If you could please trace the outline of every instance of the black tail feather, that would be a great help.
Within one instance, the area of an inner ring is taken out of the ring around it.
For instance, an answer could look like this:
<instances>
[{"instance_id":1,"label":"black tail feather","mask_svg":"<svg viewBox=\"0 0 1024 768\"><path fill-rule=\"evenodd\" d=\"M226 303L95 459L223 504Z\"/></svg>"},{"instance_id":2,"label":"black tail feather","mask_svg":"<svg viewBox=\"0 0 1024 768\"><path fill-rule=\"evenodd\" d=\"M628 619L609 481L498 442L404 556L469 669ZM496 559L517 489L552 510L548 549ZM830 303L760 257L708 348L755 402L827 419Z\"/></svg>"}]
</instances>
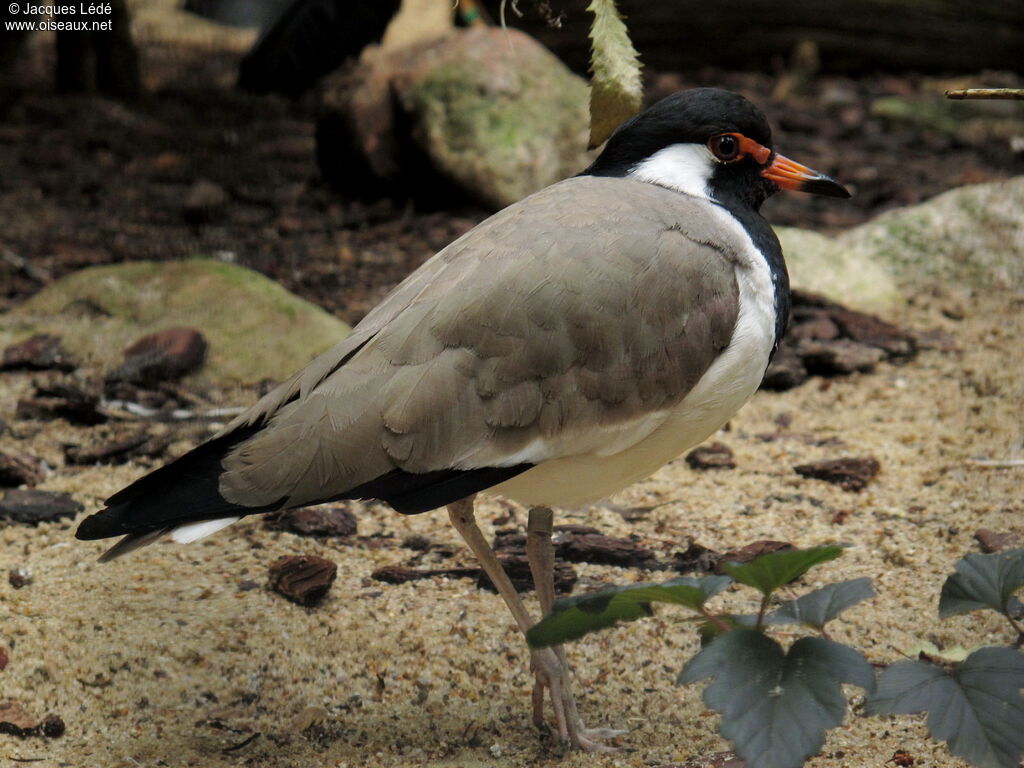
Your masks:
<instances>
[{"instance_id":1,"label":"black tail feather","mask_svg":"<svg viewBox=\"0 0 1024 768\"><path fill-rule=\"evenodd\" d=\"M234 504L221 495L219 488L223 457L236 446L253 435L261 427L251 426L206 443L165 466L146 475L106 500L106 508L87 518L81 523L76 533L77 539L92 540L125 535L148 542L164 531L193 522L280 510L286 505L287 496L265 506L251 507ZM318 503L346 499L379 499L403 514L415 514L435 509L495 485L529 469L532 465L523 464L511 467L488 467L465 470L450 469L421 473L411 473L396 469L341 494L310 503Z\"/></svg>"},{"instance_id":2,"label":"black tail feather","mask_svg":"<svg viewBox=\"0 0 1024 768\"><path fill-rule=\"evenodd\" d=\"M146 475L106 500L107 507L84 520L76 532L76 538L84 540L99 539L169 528L196 521L248 514L279 508L280 504L259 508L239 506L228 501L219 493L219 478L223 471L220 460L235 446L253 434L259 427L250 427L205 443L174 461Z\"/></svg>"}]
</instances>

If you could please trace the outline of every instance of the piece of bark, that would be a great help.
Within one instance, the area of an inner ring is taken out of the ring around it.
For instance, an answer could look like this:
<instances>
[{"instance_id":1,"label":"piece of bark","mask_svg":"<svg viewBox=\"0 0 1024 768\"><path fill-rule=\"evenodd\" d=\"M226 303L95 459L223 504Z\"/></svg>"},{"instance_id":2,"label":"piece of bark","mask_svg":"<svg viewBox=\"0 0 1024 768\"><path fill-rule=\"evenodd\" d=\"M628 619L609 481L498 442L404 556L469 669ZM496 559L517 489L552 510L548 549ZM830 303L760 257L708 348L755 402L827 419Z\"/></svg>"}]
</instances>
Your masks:
<instances>
[{"instance_id":1,"label":"piece of bark","mask_svg":"<svg viewBox=\"0 0 1024 768\"><path fill-rule=\"evenodd\" d=\"M575 533L565 531L556 533L552 540L558 557L571 562L581 562L639 568L652 568L658 565L655 553L630 539L609 537L599 533Z\"/></svg>"},{"instance_id":2,"label":"piece of bark","mask_svg":"<svg viewBox=\"0 0 1024 768\"><path fill-rule=\"evenodd\" d=\"M874 457L843 457L794 466L794 470L802 476L821 480L838 485L847 491L859 491L866 487L869 481L877 475L880 469L880 463Z\"/></svg>"},{"instance_id":3,"label":"piece of bark","mask_svg":"<svg viewBox=\"0 0 1024 768\"><path fill-rule=\"evenodd\" d=\"M984 553L993 553L1009 549L1015 548L1020 546L1020 538L1012 533L1002 533L984 528L979 528L974 534L975 539Z\"/></svg>"},{"instance_id":4,"label":"piece of bark","mask_svg":"<svg viewBox=\"0 0 1024 768\"><path fill-rule=\"evenodd\" d=\"M721 554L691 540L686 550L674 552L672 568L682 573L692 572L705 573L712 573L716 572L719 562L723 559Z\"/></svg>"},{"instance_id":5,"label":"piece of bark","mask_svg":"<svg viewBox=\"0 0 1024 768\"><path fill-rule=\"evenodd\" d=\"M685 458L686 463L695 470L719 469L731 469L736 467L734 456L730 448L721 442L713 442L696 448L689 452Z\"/></svg>"},{"instance_id":6,"label":"piece of bark","mask_svg":"<svg viewBox=\"0 0 1024 768\"><path fill-rule=\"evenodd\" d=\"M791 389L805 382L809 375L801 357L794 344L784 341L780 346L766 371L760 387L771 391L783 391Z\"/></svg>"},{"instance_id":7,"label":"piece of bark","mask_svg":"<svg viewBox=\"0 0 1024 768\"><path fill-rule=\"evenodd\" d=\"M953 353L962 351L956 341L954 336L941 329L935 328L914 332L914 341L918 350L933 350L945 353Z\"/></svg>"},{"instance_id":8,"label":"piece of bark","mask_svg":"<svg viewBox=\"0 0 1024 768\"><path fill-rule=\"evenodd\" d=\"M469 578L478 579L481 573L481 569L477 567L462 567L438 569L418 569L395 565L379 567L371 573L371 578L390 584L401 584L440 576L454 578Z\"/></svg>"},{"instance_id":9,"label":"piece of bark","mask_svg":"<svg viewBox=\"0 0 1024 768\"><path fill-rule=\"evenodd\" d=\"M69 464L80 465L106 464L111 465L123 464L136 457L158 457L164 454L172 439L171 433L152 436L145 429L126 438L94 446L67 445L64 449L65 459Z\"/></svg>"},{"instance_id":10,"label":"piece of bark","mask_svg":"<svg viewBox=\"0 0 1024 768\"><path fill-rule=\"evenodd\" d=\"M507 553L499 554L498 559L517 592L525 593L535 589L527 555L523 553ZM568 594L579 579L574 568L569 563L557 558L554 565L554 589L557 594ZM490 579L480 568L476 584L481 588L496 592Z\"/></svg>"},{"instance_id":11,"label":"piece of bark","mask_svg":"<svg viewBox=\"0 0 1024 768\"><path fill-rule=\"evenodd\" d=\"M829 317L838 327L843 337L882 350L890 357L900 358L912 356L917 349L913 337L892 324L871 315L842 307L836 306L829 310Z\"/></svg>"},{"instance_id":12,"label":"piece of bark","mask_svg":"<svg viewBox=\"0 0 1024 768\"><path fill-rule=\"evenodd\" d=\"M47 334L37 334L19 343L11 345L4 349L0 370L57 370L67 372L73 371L77 365L63 348L60 337Z\"/></svg>"},{"instance_id":13,"label":"piece of bark","mask_svg":"<svg viewBox=\"0 0 1024 768\"><path fill-rule=\"evenodd\" d=\"M200 367L204 361L207 349L207 341L197 329L186 327L175 327L140 338L124 350L125 361L107 375L107 383L124 383L153 388L164 382L176 380Z\"/></svg>"},{"instance_id":14,"label":"piece of bark","mask_svg":"<svg viewBox=\"0 0 1024 768\"><path fill-rule=\"evenodd\" d=\"M186 192L182 207L183 217L187 223L195 225L207 223L221 216L230 200L228 194L222 186L206 179L197 179Z\"/></svg>"},{"instance_id":15,"label":"piece of bark","mask_svg":"<svg viewBox=\"0 0 1024 768\"><path fill-rule=\"evenodd\" d=\"M859 372L870 372L885 358L885 354L881 349L847 339L841 338L830 341L816 340L803 341L799 345L798 350L804 365L808 373L826 376Z\"/></svg>"},{"instance_id":16,"label":"piece of bark","mask_svg":"<svg viewBox=\"0 0 1024 768\"><path fill-rule=\"evenodd\" d=\"M722 553L715 570L719 573L724 572L721 566L725 563L746 563L762 555L777 552L796 549L791 543L773 540L758 540L738 549Z\"/></svg>"},{"instance_id":17,"label":"piece of bark","mask_svg":"<svg viewBox=\"0 0 1024 768\"><path fill-rule=\"evenodd\" d=\"M6 649L0 646L0 672L2 672L7 666L9 662L9 657Z\"/></svg>"},{"instance_id":18,"label":"piece of bark","mask_svg":"<svg viewBox=\"0 0 1024 768\"><path fill-rule=\"evenodd\" d=\"M986 69L1023 71L1019 55L1024 46L1019 3L1002 0L983 0L969 4L932 2L921 0L894 3L883 0L840 0L826 4L810 4L796 0L740 0L726 4L711 4L697 0L677 0L671 3L652 3L641 0L621 0L615 5L627 20L632 44L643 53L644 65L654 72L685 72L713 66L735 71L770 71L771 62L787 56L800 41L814 41L825 71L852 74L917 71L936 73L977 72ZM552 5L563 15L557 27L548 22L549 15L536 11L543 3L522 4L523 16L508 14L508 24L530 33L578 72L586 73L590 60L586 0L568 0ZM502 8L500 0L486 0L483 7L496 19ZM686 19L686 45L680 45L679 19ZM744 22L749 19L758 19L757 26Z\"/></svg>"},{"instance_id":19,"label":"piece of bark","mask_svg":"<svg viewBox=\"0 0 1024 768\"><path fill-rule=\"evenodd\" d=\"M0 488L10 488L24 485L33 486L43 479L44 473L39 460L26 456L20 456L3 452L0 452Z\"/></svg>"},{"instance_id":20,"label":"piece of bark","mask_svg":"<svg viewBox=\"0 0 1024 768\"><path fill-rule=\"evenodd\" d=\"M357 534L357 522L354 514L343 506L319 506L295 509L285 512L273 522L274 527L290 531L297 534L318 537L345 537Z\"/></svg>"},{"instance_id":21,"label":"piece of bark","mask_svg":"<svg viewBox=\"0 0 1024 768\"><path fill-rule=\"evenodd\" d=\"M22 738L37 736L43 736L47 738L59 738L65 731L65 726L62 719L58 716L50 714L41 721L37 721L29 715L19 703L12 701L0 702L0 733L8 734Z\"/></svg>"},{"instance_id":22,"label":"piece of bark","mask_svg":"<svg viewBox=\"0 0 1024 768\"><path fill-rule=\"evenodd\" d=\"M51 382L37 383L33 396L19 400L17 404L16 414L19 419L42 420L50 420L62 418L73 424L85 426L92 426L105 422L107 417L98 411L100 399L98 395L83 388L75 382L65 380Z\"/></svg>"},{"instance_id":23,"label":"piece of bark","mask_svg":"<svg viewBox=\"0 0 1024 768\"><path fill-rule=\"evenodd\" d=\"M288 599L301 605L310 606L320 601L329 590L335 579L337 571L336 564L326 559L314 556L283 556L269 566L269 583L272 589Z\"/></svg>"},{"instance_id":24,"label":"piece of bark","mask_svg":"<svg viewBox=\"0 0 1024 768\"><path fill-rule=\"evenodd\" d=\"M31 525L37 525L43 522L51 522L75 516L85 508L66 493L53 491L12 489L5 492L0 497L0 518Z\"/></svg>"},{"instance_id":25,"label":"piece of bark","mask_svg":"<svg viewBox=\"0 0 1024 768\"><path fill-rule=\"evenodd\" d=\"M833 340L840 336L839 327L827 315L821 314L799 323L794 323L788 332L789 336L797 340Z\"/></svg>"}]
</instances>

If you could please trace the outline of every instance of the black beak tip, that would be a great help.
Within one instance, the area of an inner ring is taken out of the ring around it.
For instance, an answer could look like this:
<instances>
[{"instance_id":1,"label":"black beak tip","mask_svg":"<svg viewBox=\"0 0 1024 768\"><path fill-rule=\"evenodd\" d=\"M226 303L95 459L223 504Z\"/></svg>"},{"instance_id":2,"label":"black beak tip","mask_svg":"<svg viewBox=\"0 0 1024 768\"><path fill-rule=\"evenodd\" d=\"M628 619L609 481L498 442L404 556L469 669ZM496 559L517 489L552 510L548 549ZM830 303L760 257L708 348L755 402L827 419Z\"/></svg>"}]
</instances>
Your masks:
<instances>
[{"instance_id":1,"label":"black beak tip","mask_svg":"<svg viewBox=\"0 0 1024 768\"><path fill-rule=\"evenodd\" d=\"M827 176L822 175L818 177L801 183L801 191L824 196L843 199L849 199L852 195L844 186Z\"/></svg>"}]
</instances>

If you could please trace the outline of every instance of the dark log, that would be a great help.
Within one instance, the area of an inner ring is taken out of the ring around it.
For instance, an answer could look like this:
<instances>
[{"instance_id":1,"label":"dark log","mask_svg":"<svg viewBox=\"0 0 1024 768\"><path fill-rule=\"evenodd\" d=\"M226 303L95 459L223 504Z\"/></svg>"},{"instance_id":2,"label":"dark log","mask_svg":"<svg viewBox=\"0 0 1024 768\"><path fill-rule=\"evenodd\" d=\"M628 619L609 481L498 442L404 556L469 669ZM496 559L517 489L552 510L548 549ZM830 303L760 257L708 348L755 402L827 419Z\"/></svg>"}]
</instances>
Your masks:
<instances>
[{"instance_id":1,"label":"dark log","mask_svg":"<svg viewBox=\"0 0 1024 768\"><path fill-rule=\"evenodd\" d=\"M771 72L777 56L787 57L797 43L807 39L817 44L823 71L851 73L878 71L974 72L985 68L1024 72L1024 0L831 0L825 3L802 0L735 0L711 3L704 0L618 0L632 39L645 64L656 70L681 71L710 65ZM587 72L589 53L587 0L550 0L551 9L564 12L561 29L551 28L538 11L537 3L520 1L523 18L506 9L506 22L535 36L579 73ZM485 4L497 19L499 0L486 0Z\"/></svg>"}]
</instances>

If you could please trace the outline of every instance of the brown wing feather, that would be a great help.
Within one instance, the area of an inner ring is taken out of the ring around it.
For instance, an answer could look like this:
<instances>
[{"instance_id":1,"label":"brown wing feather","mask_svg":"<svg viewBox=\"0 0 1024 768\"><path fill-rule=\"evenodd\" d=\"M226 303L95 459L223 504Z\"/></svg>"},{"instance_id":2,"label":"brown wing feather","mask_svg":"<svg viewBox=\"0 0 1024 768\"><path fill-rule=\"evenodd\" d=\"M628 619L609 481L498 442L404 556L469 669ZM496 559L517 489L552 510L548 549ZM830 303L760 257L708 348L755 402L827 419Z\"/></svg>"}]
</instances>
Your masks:
<instances>
[{"instance_id":1,"label":"brown wing feather","mask_svg":"<svg viewBox=\"0 0 1024 768\"><path fill-rule=\"evenodd\" d=\"M541 441L554 455L591 450L585 437L597 428L614 430L680 401L731 339L738 309L733 260L741 244L707 245L724 237L702 219L694 200L652 185L620 179L578 178L555 185L495 215L433 258L391 293L345 340L270 394L231 426L264 422L267 426L225 458L221 492L234 503L256 505L288 495L290 505L326 499L397 468L412 472L499 465Z\"/></svg>"}]
</instances>

